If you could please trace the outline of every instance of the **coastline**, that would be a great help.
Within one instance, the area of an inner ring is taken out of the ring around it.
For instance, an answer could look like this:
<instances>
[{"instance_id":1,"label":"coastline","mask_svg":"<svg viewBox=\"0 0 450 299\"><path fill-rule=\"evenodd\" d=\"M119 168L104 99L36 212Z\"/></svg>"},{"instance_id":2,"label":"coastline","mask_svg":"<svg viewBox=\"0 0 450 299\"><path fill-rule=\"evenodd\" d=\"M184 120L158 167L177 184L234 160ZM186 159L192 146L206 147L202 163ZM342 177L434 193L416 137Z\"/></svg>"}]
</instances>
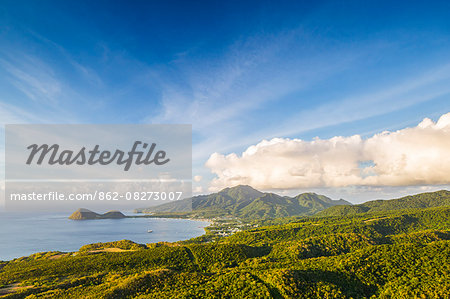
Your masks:
<instances>
[{"instance_id":1,"label":"coastline","mask_svg":"<svg viewBox=\"0 0 450 299\"><path fill-rule=\"evenodd\" d=\"M5 231L0 234L4 245L0 247L2 254L0 261L8 261L29 256L38 253L56 251L65 253L70 252L77 252L79 248L85 245L102 242L112 242L127 239L139 244L145 244L161 242L173 242L184 241L207 234L206 227L211 226L213 222L209 219L162 217L138 217L130 216L120 219L95 219L100 221L89 221L69 220L66 216L49 214L24 218L11 217L13 222L21 222L22 226L14 226L15 230L9 232ZM148 219L160 219L168 221L149 223L143 220ZM189 223L178 223L177 220L183 220L196 221ZM53 240L49 242L46 236L53 235ZM58 227L55 235L51 227ZM147 228L151 228L154 233L147 233ZM9 219L1 218L5 223L9 223ZM118 226L116 221L120 221L121 225ZM204 222L202 226L198 221ZM141 221L133 221L133 218Z\"/></svg>"},{"instance_id":2,"label":"coastline","mask_svg":"<svg viewBox=\"0 0 450 299\"><path fill-rule=\"evenodd\" d=\"M205 228L210 226L214 224L216 222L212 219L208 218L199 218L185 217L181 217L178 215L171 217L169 216L171 215L153 215L150 214L146 215L125 215L125 218L143 218L172 219L176 219L189 220L198 221L207 222L210 224L207 226L205 226ZM101 220L103 219L99 219L97 220Z\"/></svg>"}]
</instances>

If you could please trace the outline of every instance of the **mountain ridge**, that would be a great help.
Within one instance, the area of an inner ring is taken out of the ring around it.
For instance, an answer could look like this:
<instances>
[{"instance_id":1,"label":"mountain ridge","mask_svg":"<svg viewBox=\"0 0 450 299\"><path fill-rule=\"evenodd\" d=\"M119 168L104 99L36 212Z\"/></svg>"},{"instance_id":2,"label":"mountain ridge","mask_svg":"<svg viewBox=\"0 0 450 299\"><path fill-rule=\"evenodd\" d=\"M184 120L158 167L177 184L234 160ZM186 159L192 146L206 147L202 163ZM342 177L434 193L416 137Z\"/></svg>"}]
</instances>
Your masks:
<instances>
[{"instance_id":1,"label":"mountain ridge","mask_svg":"<svg viewBox=\"0 0 450 299\"><path fill-rule=\"evenodd\" d=\"M247 185L240 185L223 189L218 192L206 195L200 195L179 201L171 202L150 208L136 209L135 211L139 213L166 213L189 212L195 213L204 217L219 216L232 216L244 218L261 218L294 216L307 215L311 215L332 206L339 204L352 204L344 200L333 200L323 195L319 195L311 192L299 194L293 197L279 195L274 193L266 192L262 192Z\"/></svg>"},{"instance_id":2,"label":"mountain ridge","mask_svg":"<svg viewBox=\"0 0 450 299\"><path fill-rule=\"evenodd\" d=\"M450 205L450 191L446 190L440 190L438 191L421 193L413 195L410 195L398 198L386 200L379 199L365 202L361 204L348 206L340 205L333 206L321 211L316 215L321 216L345 216L363 213L376 212L380 212L405 209L413 209L435 207L446 206Z\"/></svg>"}]
</instances>

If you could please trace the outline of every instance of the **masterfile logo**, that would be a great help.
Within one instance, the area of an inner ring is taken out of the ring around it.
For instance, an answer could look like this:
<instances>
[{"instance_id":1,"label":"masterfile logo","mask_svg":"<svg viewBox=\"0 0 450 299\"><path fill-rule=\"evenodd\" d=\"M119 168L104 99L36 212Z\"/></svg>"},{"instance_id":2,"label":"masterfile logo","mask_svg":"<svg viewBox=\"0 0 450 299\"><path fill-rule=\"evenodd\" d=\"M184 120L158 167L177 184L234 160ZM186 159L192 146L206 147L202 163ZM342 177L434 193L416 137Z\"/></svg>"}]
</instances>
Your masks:
<instances>
[{"instance_id":1,"label":"masterfile logo","mask_svg":"<svg viewBox=\"0 0 450 299\"><path fill-rule=\"evenodd\" d=\"M156 143L149 144L141 141L135 141L131 150L127 153L118 149L113 152L107 150L101 151L99 149L100 147L97 143L92 150L86 150L86 147L82 147L78 152L66 149L59 152L60 147L57 143L50 146L47 144L43 144L39 146L37 144L33 144L27 147L31 152L25 164L31 165L36 155L38 155L35 164L41 165L46 158L49 165L59 164L60 165L69 165L73 164L82 165L86 164L91 165L99 164L102 165L106 165L115 162L119 165L124 165L124 171L128 171L133 163L133 162L137 165L149 165L153 163L156 165L163 165L170 161L170 159L166 158L166 151L162 150L159 150L154 154ZM146 152L137 150L140 145ZM134 155L137 158L134 160Z\"/></svg>"},{"instance_id":2,"label":"masterfile logo","mask_svg":"<svg viewBox=\"0 0 450 299\"><path fill-rule=\"evenodd\" d=\"M55 201L68 202L79 199L97 202L111 203L147 201L131 207L136 208L149 205L149 201L166 200L177 200L191 196L192 188L192 129L190 125L39 125L6 125L5 130L6 143L5 160L5 189L6 207L13 205L27 206L48 206L48 202L52 202L52 206L64 204Z\"/></svg>"},{"instance_id":3,"label":"masterfile logo","mask_svg":"<svg viewBox=\"0 0 450 299\"><path fill-rule=\"evenodd\" d=\"M192 171L192 130L190 125L51 125L30 125L6 125L5 129L6 143L5 167L7 180L48 180L75 179L90 180L157 179L163 176L175 179L191 179Z\"/></svg>"}]
</instances>

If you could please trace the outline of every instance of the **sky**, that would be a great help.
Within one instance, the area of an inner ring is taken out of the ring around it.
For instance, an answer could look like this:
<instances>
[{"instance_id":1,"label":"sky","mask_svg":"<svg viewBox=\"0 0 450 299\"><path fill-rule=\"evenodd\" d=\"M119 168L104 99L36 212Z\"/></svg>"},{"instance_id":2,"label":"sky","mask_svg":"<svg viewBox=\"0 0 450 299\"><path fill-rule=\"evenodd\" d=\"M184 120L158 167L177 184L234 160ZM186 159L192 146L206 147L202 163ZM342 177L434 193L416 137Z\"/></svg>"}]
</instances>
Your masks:
<instances>
[{"instance_id":1,"label":"sky","mask_svg":"<svg viewBox=\"0 0 450 299\"><path fill-rule=\"evenodd\" d=\"M0 9L0 124L22 123L117 124L193 124L193 187L196 194L211 192L239 184L249 184L259 189L289 195L311 191L356 202L450 188L450 161L447 155L450 148L450 2L382 1L69 1L1 1ZM0 143L0 151L4 153L4 143Z\"/></svg>"}]
</instances>

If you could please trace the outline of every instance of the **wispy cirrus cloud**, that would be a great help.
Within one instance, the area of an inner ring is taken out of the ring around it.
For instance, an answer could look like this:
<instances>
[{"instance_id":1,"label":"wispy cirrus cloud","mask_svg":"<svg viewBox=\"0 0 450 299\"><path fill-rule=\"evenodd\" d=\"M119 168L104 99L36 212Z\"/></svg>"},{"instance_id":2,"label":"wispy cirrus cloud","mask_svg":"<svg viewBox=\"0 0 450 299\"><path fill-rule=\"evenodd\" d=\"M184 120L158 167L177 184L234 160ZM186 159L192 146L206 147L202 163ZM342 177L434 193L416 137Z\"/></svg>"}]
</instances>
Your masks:
<instances>
[{"instance_id":1,"label":"wispy cirrus cloud","mask_svg":"<svg viewBox=\"0 0 450 299\"><path fill-rule=\"evenodd\" d=\"M332 99L323 104L316 105L311 108L301 109L297 111L291 111L271 127L260 130L255 130L250 134L243 135L239 138L234 138L233 143L212 144L204 143L205 148L211 151L219 147L224 152L236 149L266 139L281 137L295 136L313 130L361 120L401 110L411 106L430 101L436 98L450 94L450 64L444 64L443 66L433 67L419 74L407 75L398 78L396 82L380 87L378 91L356 94L340 99Z\"/></svg>"},{"instance_id":2,"label":"wispy cirrus cloud","mask_svg":"<svg viewBox=\"0 0 450 299\"><path fill-rule=\"evenodd\" d=\"M22 55L13 57L9 55L8 60L4 59L0 59L0 65L9 75L9 80L13 85L30 99L34 101L45 102L52 104L56 104L63 91L63 87L60 81L58 80L54 70L40 60L28 55Z\"/></svg>"},{"instance_id":3,"label":"wispy cirrus cloud","mask_svg":"<svg viewBox=\"0 0 450 299\"><path fill-rule=\"evenodd\" d=\"M318 83L346 69L362 57L362 53L339 47L332 53L318 49L314 53L312 45L296 47L297 52L291 48L297 39L308 38L301 29L279 34L280 35L254 37L248 40L236 42L219 57L204 59L198 64L179 59L173 64L173 69L178 71L177 80L156 74L161 85L161 108L145 120L152 122L181 122L192 123L195 133L200 136L194 145L194 161L205 160L210 153L220 148L227 150L248 144L248 140L239 143L242 139L260 132L257 128L252 129L248 124L253 119L263 118L275 105L284 106L285 97L308 89ZM371 47L383 47L372 43Z\"/></svg>"},{"instance_id":4,"label":"wispy cirrus cloud","mask_svg":"<svg viewBox=\"0 0 450 299\"><path fill-rule=\"evenodd\" d=\"M40 123L45 121L45 118L43 118L38 115L34 114L30 111L24 109L10 104L0 102L0 113L1 125L12 123L29 123L36 122Z\"/></svg>"},{"instance_id":5,"label":"wispy cirrus cloud","mask_svg":"<svg viewBox=\"0 0 450 299\"><path fill-rule=\"evenodd\" d=\"M339 99L331 99L326 104L315 107L311 109L306 109L289 118L268 134L273 134L273 137L294 135L304 131L337 124L359 120L403 109L441 96L450 94L450 63L434 67L432 67L418 74L406 74L399 76L396 82L377 88L377 90L361 94L355 94L345 98Z\"/></svg>"}]
</instances>

